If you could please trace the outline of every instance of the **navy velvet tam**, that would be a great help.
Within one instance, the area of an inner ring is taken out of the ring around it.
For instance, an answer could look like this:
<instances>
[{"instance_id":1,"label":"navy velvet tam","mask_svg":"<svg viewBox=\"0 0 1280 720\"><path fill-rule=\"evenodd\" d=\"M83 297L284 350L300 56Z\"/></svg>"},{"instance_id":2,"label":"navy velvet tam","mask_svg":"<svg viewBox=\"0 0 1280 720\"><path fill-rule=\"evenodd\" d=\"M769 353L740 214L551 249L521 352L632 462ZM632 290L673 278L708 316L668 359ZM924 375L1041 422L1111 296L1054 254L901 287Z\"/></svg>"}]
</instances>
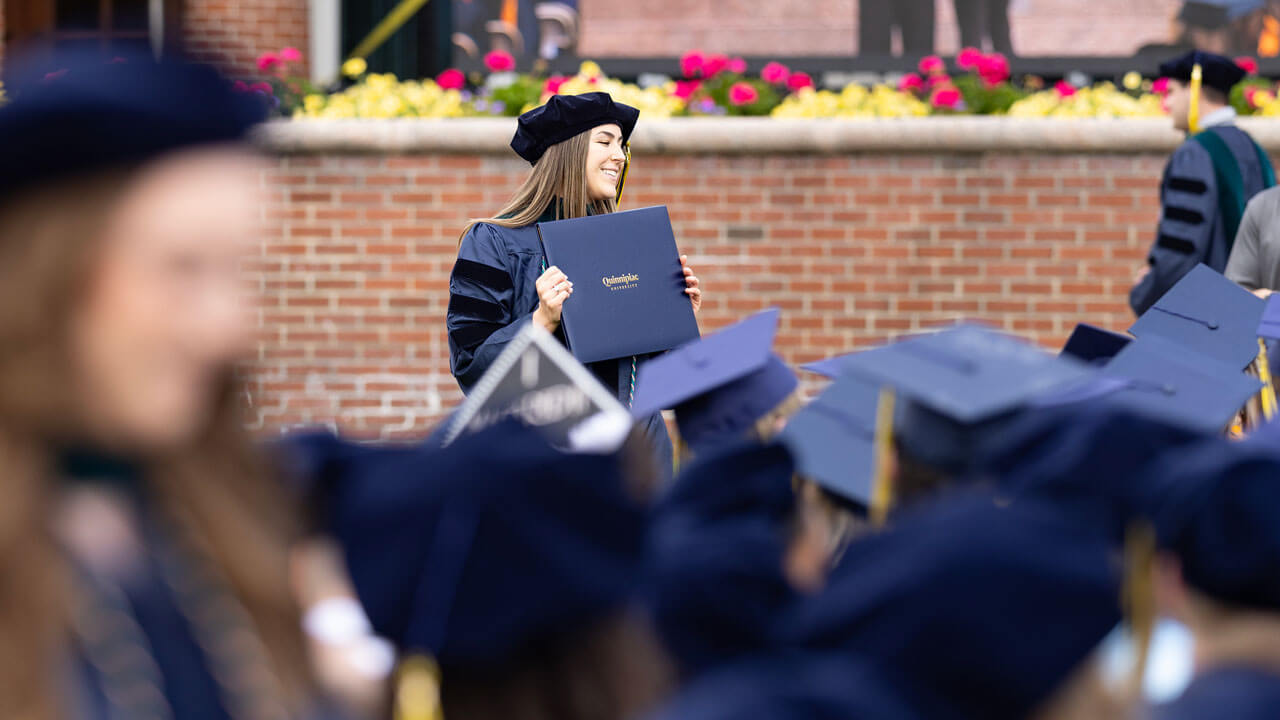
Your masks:
<instances>
[{"instance_id":1,"label":"navy velvet tam","mask_svg":"<svg viewBox=\"0 0 1280 720\"><path fill-rule=\"evenodd\" d=\"M1196 50L1161 64L1159 68L1159 75L1189 84L1195 64L1201 65L1203 86L1212 88L1226 94L1245 77L1246 72L1231 58Z\"/></svg>"},{"instance_id":2,"label":"navy velvet tam","mask_svg":"<svg viewBox=\"0 0 1280 720\"><path fill-rule=\"evenodd\" d=\"M517 130L511 142L512 149L531 164L535 164L550 147L601 125L616 123L622 129L622 145L627 144L638 120L640 110L614 101L608 93L593 92L579 95L554 95L546 103L519 116Z\"/></svg>"}]
</instances>

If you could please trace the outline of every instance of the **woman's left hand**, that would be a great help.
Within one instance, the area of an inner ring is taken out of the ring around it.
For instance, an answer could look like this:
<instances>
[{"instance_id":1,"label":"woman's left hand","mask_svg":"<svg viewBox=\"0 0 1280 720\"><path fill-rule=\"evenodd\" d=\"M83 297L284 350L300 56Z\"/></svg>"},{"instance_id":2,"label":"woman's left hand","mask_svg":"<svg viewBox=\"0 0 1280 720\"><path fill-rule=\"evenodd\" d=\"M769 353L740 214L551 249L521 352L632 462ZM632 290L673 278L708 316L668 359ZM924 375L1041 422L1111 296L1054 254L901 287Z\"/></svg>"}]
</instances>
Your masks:
<instances>
[{"instance_id":1,"label":"woman's left hand","mask_svg":"<svg viewBox=\"0 0 1280 720\"><path fill-rule=\"evenodd\" d=\"M700 287L700 282L689 265L687 255L681 255L680 260L686 285L685 293L690 297L694 314L698 313L702 303L702 291Z\"/></svg>"}]
</instances>

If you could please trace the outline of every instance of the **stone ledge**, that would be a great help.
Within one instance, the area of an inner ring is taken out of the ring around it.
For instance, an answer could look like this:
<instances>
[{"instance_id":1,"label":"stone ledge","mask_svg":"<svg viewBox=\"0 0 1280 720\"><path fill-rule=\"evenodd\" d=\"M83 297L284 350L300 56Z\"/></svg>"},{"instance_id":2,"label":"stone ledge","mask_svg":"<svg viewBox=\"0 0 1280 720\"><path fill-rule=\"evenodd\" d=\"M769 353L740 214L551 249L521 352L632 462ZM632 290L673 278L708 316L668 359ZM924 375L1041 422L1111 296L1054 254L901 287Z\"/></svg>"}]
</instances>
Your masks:
<instances>
[{"instance_id":1,"label":"stone ledge","mask_svg":"<svg viewBox=\"0 0 1280 720\"><path fill-rule=\"evenodd\" d=\"M1166 153L1182 140L1165 119L1099 120L1012 119L1005 117L953 117L885 120L785 120L765 118L683 118L639 123L633 141L638 154L827 154L857 152L936 153L1031 152L1070 153ZM288 154L506 154L516 121L504 118L457 119L325 120L273 121L257 133L260 145L271 153ZM1241 123L1267 151L1280 151L1280 120L1245 119Z\"/></svg>"}]
</instances>

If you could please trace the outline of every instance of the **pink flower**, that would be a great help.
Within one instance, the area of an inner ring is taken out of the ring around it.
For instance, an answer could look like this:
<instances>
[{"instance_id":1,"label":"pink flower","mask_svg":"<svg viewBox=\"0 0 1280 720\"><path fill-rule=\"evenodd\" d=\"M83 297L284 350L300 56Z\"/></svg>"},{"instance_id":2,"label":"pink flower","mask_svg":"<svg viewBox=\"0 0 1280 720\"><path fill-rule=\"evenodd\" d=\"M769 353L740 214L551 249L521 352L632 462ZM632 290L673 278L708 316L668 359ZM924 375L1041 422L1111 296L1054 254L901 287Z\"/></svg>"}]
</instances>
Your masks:
<instances>
[{"instance_id":1,"label":"pink flower","mask_svg":"<svg viewBox=\"0 0 1280 720\"><path fill-rule=\"evenodd\" d=\"M544 86L544 94L548 94L553 95L558 94L561 88L569 79L567 76L561 76L560 75L549 77Z\"/></svg>"},{"instance_id":2,"label":"pink flower","mask_svg":"<svg viewBox=\"0 0 1280 720\"><path fill-rule=\"evenodd\" d=\"M250 90L249 86L243 80L238 80L233 83L232 89L236 92L249 92Z\"/></svg>"},{"instance_id":3,"label":"pink flower","mask_svg":"<svg viewBox=\"0 0 1280 720\"><path fill-rule=\"evenodd\" d=\"M961 50L956 59L957 65L961 68L967 70L973 70L977 68L983 56L979 49L968 47Z\"/></svg>"},{"instance_id":4,"label":"pink flower","mask_svg":"<svg viewBox=\"0 0 1280 720\"><path fill-rule=\"evenodd\" d=\"M701 81L695 80L690 81L677 81L674 95L680 99L686 101L701 88Z\"/></svg>"},{"instance_id":5,"label":"pink flower","mask_svg":"<svg viewBox=\"0 0 1280 720\"><path fill-rule=\"evenodd\" d=\"M747 70L747 62L741 57L731 59L728 64L727 69L730 73L739 74L739 75L744 74Z\"/></svg>"},{"instance_id":6,"label":"pink flower","mask_svg":"<svg viewBox=\"0 0 1280 720\"><path fill-rule=\"evenodd\" d=\"M996 85L1008 79L1010 75L1010 68L1007 60L1002 54L995 53L981 57L978 62L978 73L982 79L991 85Z\"/></svg>"},{"instance_id":7,"label":"pink flower","mask_svg":"<svg viewBox=\"0 0 1280 720\"><path fill-rule=\"evenodd\" d=\"M452 67L441 72L436 78L436 82L442 89L449 90L460 90L464 88L466 84L466 79L464 73Z\"/></svg>"},{"instance_id":8,"label":"pink flower","mask_svg":"<svg viewBox=\"0 0 1280 720\"><path fill-rule=\"evenodd\" d=\"M516 64L513 56L508 52L501 50L495 50L488 53L484 56L484 65L492 72L505 72L513 70Z\"/></svg>"},{"instance_id":9,"label":"pink flower","mask_svg":"<svg viewBox=\"0 0 1280 720\"><path fill-rule=\"evenodd\" d=\"M1066 81L1061 79L1054 87L1061 99L1073 96L1077 92L1076 88Z\"/></svg>"},{"instance_id":10,"label":"pink flower","mask_svg":"<svg viewBox=\"0 0 1280 720\"><path fill-rule=\"evenodd\" d=\"M1235 63L1248 74L1256 74L1258 67L1256 60L1250 57L1246 56L1235 58Z\"/></svg>"},{"instance_id":11,"label":"pink flower","mask_svg":"<svg viewBox=\"0 0 1280 720\"><path fill-rule=\"evenodd\" d=\"M683 76L687 78L702 77L704 72L706 63L706 59L700 51L695 50L687 53L680 58L680 67Z\"/></svg>"},{"instance_id":12,"label":"pink flower","mask_svg":"<svg viewBox=\"0 0 1280 720\"><path fill-rule=\"evenodd\" d=\"M941 86L950 86L952 83L951 79L948 75L942 74L944 75L935 75L928 78L927 83L928 89L932 90Z\"/></svg>"},{"instance_id":13,"label":"pink flower","mask_svg":"<svg viewBox=\"0 0 1280 720\"><path fill-rule=\"evenodd\" d=\"M738 82L731 86L729 90L729 99L731 103L736 106L748 105L754 102L758 99L758 93L756 89L748 83L744 82Z\"/></svg>"},{"instance_id":14,"label":"pink flower","mask_svg":"<svg viewBox=\"0 0 1280 720\"><path fill-rule=\"evenodd\" d=\"M1166 95L1169 91L1168 84L1169 86L1169 78L1163 77L1155 80L1152 86L1152 92L1161 96Z\"/></svg>"},{"instance_id":15,"label":"pink flower","mask_svg":"<svg viewBox=\"0 0 1280 720\"><path fill-rule=\"evenodd\" d=\"M950 110L955 110L959 107L963 100L962 94L955 87L943 87L936 91L931 98L932 105L936 108Z\"/></svg>"},{"instance_id":16,"label":"pink flower","mask_svg":"<svg viewBox=\"0 0 1280 720\"><path fill-rule=\"evenodd\" d=\"M803 72L797 72L790 75L787 81L787 87L793 91L798 91L805 88L813 87L814 84L811 76Z\"/></svg>"},{"instance_id":17,"label":"pink flower","mask_svg":"<svg viewBox=\"0 0 1280 720\"><path fill-rule=\"evenodd\" d=\"M1253 86L1246 86L1243 91L1243 95L1249 105L1253 107L1257 107L1256 103L1253 101L1258 92L1258 88Z\"/></svg>"},{"instance_id":18,"label":"pink flower","mask_svg":"<svg viewBox=\"0 0 1280 720\"><path fill-rule=\"evenodd\" d=\"M295 47L286 47L281 49L278 56L281 61L288 63L301 62L302 60L302 53Z\"/></svg>"},{"instance_id":19,"label":"pink flower","mask_svg":"<svg viewBox=\"0 0 1280 720\"><path fill-rule=\"evenodd\" d=\"M249 91L261 92L268 95L273 95L273 88L268 82L258 82L249 86Z\"/></svg>"},{"instance_id":20,"label":"pink flower","mask_svg":"<svg viewBox=\"0 0 1280 720\"><path fill-rule=\"evenodd\" d=\"M925 85L923 78L919 75L915 73L911 73L906 75L901 79L898 87L899 91L906 92L916 92L922 90Z\"/></svg>"},{"instance_id":21,"label":"pink flower","mask_svg":"<svg viewBox=\"0 0 1280 720\"><path fill-rule=\"evenodd\" d=\"M281 63L280 57L274 53L268 52L258 56L256 63L259 71L268 71Z\"/></svg>"},{"instance_id":22,"label":"pink flower","mask_svg":"<svg viewBox=\"0 0 1280 720\"><path fill-rule=\"evenodd\" d=\"M933 55L922 58L918 66L919 74L926 75L932 75L945 73L945 62L938 56Z\"/></svg>"},{"instance_id":23,"label":"pink flower","mask_svg":"<svg viewBox=\"0 0 1280 720\"><path fill-rule=\"evenodd\" d=\"M720 54L714 54L707 57L704 67L704 73L705 77L713 77L726 69L730 62L727 56Z\"/></svg>"},{"instance_id":24,"label":"pink flower","mask_svg":"<svg viewBox=\"0 0 1280 720\"><path fill-rule=\"evenodd\" d=\"M761 79L768 83L777 85L787 82L791 74L789 69L780 63L776 62L770 62L763 67L761 71Z\"/></svg>"}]
</instances>

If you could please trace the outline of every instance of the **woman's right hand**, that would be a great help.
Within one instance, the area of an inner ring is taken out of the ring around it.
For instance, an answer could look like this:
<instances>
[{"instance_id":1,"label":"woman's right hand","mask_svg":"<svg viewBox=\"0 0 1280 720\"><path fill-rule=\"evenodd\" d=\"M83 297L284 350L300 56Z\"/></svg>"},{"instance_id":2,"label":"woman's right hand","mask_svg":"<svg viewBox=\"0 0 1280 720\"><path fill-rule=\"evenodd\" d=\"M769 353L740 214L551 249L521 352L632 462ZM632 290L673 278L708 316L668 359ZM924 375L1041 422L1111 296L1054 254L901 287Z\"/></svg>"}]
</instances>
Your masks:
<instances>
[{"instance_id":1,"label":"woman's right hand","mask_svg":"<svg viewBox=\"0 0 1280 720\"><path fill-rule=\"evenodd\" d=\"M563 302L572 294L573 285L559 268L554 265L545 270L535 283L535 287L539 297L539 304L533 314L533 321L549 332L554 332L560 325Z\"/></svg>"}]
</instances>

